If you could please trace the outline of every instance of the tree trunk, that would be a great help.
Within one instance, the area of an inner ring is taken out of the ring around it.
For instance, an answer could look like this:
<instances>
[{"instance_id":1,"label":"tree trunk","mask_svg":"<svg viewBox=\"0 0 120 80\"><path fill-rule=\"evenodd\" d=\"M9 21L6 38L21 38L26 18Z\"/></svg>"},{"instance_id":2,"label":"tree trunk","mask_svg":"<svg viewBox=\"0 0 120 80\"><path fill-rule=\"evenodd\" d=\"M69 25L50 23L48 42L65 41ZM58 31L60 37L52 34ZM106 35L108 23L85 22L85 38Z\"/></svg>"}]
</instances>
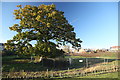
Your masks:
<instances>
[{"instance_id":1,"label":"tree trunk","mask_svg":"<svg viewBox=\"0 0 120 80\"><path fill-rule=\"evenodd\" d=\"M40 62L42 61L43 57L41 56L35 56L35 62L34 60L35 63Z\"/></svg>"}]
</instances>

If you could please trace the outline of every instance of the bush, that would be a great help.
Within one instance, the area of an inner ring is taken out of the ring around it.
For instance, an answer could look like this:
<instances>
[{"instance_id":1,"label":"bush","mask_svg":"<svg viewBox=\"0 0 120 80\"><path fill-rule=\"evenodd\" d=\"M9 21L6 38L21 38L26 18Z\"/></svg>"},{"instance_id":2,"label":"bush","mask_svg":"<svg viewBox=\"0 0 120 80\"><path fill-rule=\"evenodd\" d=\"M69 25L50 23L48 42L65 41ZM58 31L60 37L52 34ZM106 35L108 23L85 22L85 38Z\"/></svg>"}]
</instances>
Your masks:
<instances>
[{"instance_id":1,"label":"bush","mask_svg":"<svg viewBox=\"0 0 120 80\"><path fill-rule=\"evenodd\" d=\"M4 49L2 52L2 56L6 56L15 55L14 51L6 50Z\"/></svg>"},{"instance_id":2,"label":"bush","mask_svg":"<svg viewBox=\"0 0 120 80\"><path fill-rule=\"evenodd\" d=\"M43 66L56 68L59 69L63 69L69 66L70 65L68 61L64 59L63 61L63 59L61 60L62 59L57 60L53 59L55 60L51 59L44 59L42 60Z\"/></svg>"}]
</instances>

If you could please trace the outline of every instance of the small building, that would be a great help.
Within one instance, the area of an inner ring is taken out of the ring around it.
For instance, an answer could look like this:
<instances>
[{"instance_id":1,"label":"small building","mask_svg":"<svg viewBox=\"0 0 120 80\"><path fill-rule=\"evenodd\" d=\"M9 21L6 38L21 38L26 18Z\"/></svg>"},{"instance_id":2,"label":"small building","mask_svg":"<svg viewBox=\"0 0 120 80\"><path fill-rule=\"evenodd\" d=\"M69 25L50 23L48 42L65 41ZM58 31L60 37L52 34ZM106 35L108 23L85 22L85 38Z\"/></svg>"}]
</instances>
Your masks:
<instances>
[{"instance_id":1,"label":"small building","mask_svg":"<svg viewBox=\"0 0 120 80\"><path fill-rule=\"evenodd\" d=\"M79 50L74 49L73 52L76 53L85 53L87 52L83 49L79 49Z\"/></svg>"},{"instance_id":2,"label":"small building","mask_svg":"<svg viewBox=\"0 0 120 80\"><path fill-rule=\"evenodd\" d=\"M120 50L120 46L112 46L111 48L110 46L110 51L114 52L118 52L116 51Z\"/></svg>"},{"instance_id":3,"label":"small building","mask_svg":"<svg viewBox=\"0 0 120 80\"><path fill-rule=\"evenodd\" d=\"M86 53L85 49L81 49L80 48L79 53Z\"/></svg>"}]
</instances>

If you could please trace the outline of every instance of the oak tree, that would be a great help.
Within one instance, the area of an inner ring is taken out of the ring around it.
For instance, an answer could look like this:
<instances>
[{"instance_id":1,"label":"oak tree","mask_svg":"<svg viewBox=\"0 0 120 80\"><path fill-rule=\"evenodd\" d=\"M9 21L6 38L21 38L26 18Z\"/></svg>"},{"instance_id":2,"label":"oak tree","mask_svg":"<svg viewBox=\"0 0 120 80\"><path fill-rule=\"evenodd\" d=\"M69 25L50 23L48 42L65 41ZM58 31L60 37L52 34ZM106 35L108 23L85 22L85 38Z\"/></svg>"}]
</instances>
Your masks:
<instances>
[{"instance_id":1,"label":"oak tree","mask_svg":"<svg viewBox=\"0 0 120 80\"><path fill-rule=\"evenodd\" d=\"M68 20L65 18L64 14L65 13L61 11L56 9L56 7L54 4L48 5L47 5L41 4L43 5L35 6L27 5L23 7L22 5L17 5L18 9L13 11L15 12L14 13L15 19L19 21L19 23L15 24L11 27L9 27L10 30L18 32L17 33L10 41L9 39L5 45L6 49L8 49L15 52L20 55L34 55L39 56L37 55L44 57L55 57L63 55L64 51L57 48L58 47L61 45L64 45L68 43L72 44L73 47L77 49L78 49L82 46L80 44L82 41L78 38L77 40L76 35L75 31L74 33L74 28L73 26L69 24ZM35 41L36 42L34 46L31 43L31 41Z\"/></svg>"}]
</instances>

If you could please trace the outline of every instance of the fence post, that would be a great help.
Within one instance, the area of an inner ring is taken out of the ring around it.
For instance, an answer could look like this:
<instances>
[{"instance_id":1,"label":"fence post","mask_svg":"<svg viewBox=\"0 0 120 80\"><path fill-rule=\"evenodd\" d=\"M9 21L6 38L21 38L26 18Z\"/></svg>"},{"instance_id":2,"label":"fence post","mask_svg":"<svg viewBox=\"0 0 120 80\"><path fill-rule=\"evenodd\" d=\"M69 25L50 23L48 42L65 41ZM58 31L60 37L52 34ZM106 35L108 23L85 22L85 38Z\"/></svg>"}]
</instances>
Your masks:
<instances>
[{"instance_id":1,"label":"fence post","mask_svg":"<svg viewBox=\"0 0 120 80\"><path fill-rule=\"evenodd\" d=\"M50 76L53 77L53 71L51 70Z\"/></svg>"},{"instance_id":2,"label":"fence post","mask_svg":"<svg viewBox=\"0 0 120 80\"><path fill-rule=\"evenodd\" d=\"M105 64L105 57L104 59L104 66Z\"/></svg>"},{"instance_id":3,"label":"fence post","mask_svg":"<svg viewBox=\"0 0 120 80\"><path fill-rule=\"evenodd\" d=\"M108 60L107 58L107 62L108 64Z\"/></svg>"},{"instance_id":4,"label":"fence post","mask_svg":"<svg viewBox=\"0 0 120 80\"><path fill-rule=\"evenodd\" d=\"M48 76L48 68L47 70L47 78Z\"/></svg>"},{"instance_id":5,"label":"fence post","mask_svg":"<svg viewBox=\"0 0 120 80\"><path fill-rule=\"evenodd\" d=\"M63 74L59 73L59 76L62 77L62 75Z\"/></svg>"},{"instance_id":6,"label":"fence post","mask_svg":"<svg viewBox=\"0 0 120 80\"><path fill-rule=\"evenodd\" d=\"M88 59L86 57L86 69L88 66Z\"/></svg>"},{"instance_id":7,"label":"fence post","mask_svg":"<svg viewBox=\"0 0 120 80\"><path fill-rule=\"evenodd\" d=\"M81 73L77 72L76 76L79 76L80 74Z\"/></svg>"},{"instance_id":8,"label":"fence post","mask_svg":"<svg viewBox=\"0 0 120 80\"><path fill-rule=\"evenodd\" d=\"M72 63L72 59L71 58L67 59L69 60L70 67Z\"/></svg>"},{"instance_id":9,"label":"fence post","mask_svg":"<svg viewBox=\"0 0 120 80\"><path fill-rule=\"evenodd\" d=\"M104 73L104 68L102 68L102 73Z\"/></svg>"},{"instance_id":10,"label":"fence post","mask_svg":"<svg viewBox=\"0 0 120 80\"><path fill-rule=\"evenodd\" d=\"M69 67L68 70L69 72Z\"/></svg>"}]
</instances>

